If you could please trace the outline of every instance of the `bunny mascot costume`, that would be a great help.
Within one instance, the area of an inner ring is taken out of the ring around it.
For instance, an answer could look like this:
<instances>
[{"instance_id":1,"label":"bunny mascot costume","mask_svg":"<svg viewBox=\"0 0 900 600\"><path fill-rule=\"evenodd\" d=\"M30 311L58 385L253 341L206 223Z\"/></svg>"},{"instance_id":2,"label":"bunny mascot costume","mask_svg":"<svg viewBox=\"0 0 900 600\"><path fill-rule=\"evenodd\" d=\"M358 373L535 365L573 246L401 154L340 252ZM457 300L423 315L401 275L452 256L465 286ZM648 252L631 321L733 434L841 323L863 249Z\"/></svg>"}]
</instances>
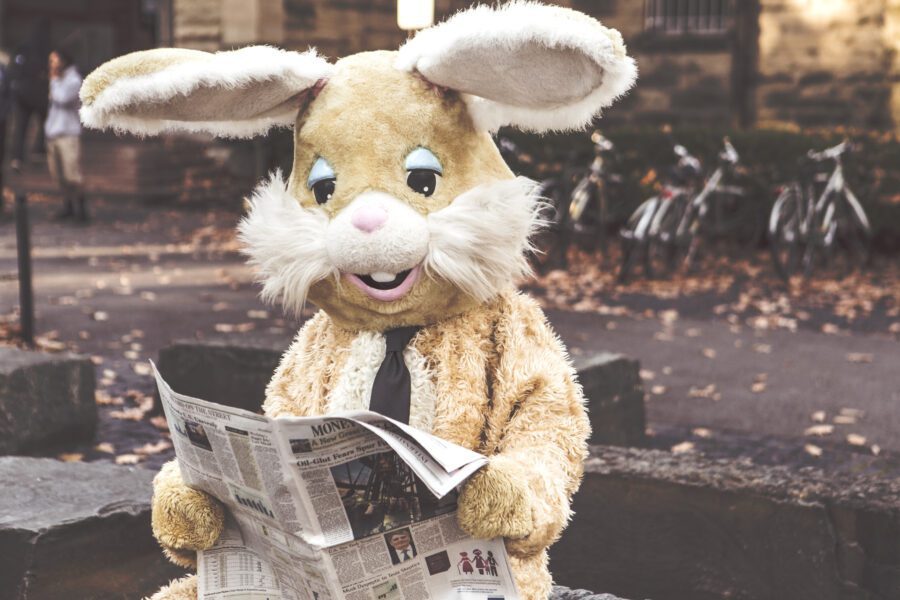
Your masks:
<instances>
[{"instance_id":1,"label":"bunny mascot costume","mask_svg":"<svg viewBox=\"0 0 900 600\"><path fill-rule=\"evenodd\" d=\"M533 182L510 173L489 133L505 125L536 132L582 128L633 85L637 72L619 33L576 11L529 2L515 2L498 7L477 6L416 34L397 51L363 52L331 63L310 51L301 54L264 46L214 53L180 49L154 49L115 58L92 73L82 86L82 119L86 126L147 134L173 130L210 132L221 136L250 137L277 126L294 126L294 166L286 181L278 172L256 189L238 233L258 273L264 297L297 314L307 300L322 309L302 326L267 388L264 410L268 416L325 414L340 410L373 408L488 456L490 463L467 482L458 499L458 524L475 538L505 537L516 586L525 600L546 599L552 587L546 552L570 519L570 499L580 483L590 430L581 390L564 348L536 304L513 287L528 271L529 237L541 223ZM206 493L186 487L174 460L155 479L152 521L155 536L173 562L193 566L196 551L213 545L223 527L223 507ZM377 375L390 354L402 357L400 384L407 394L381 393ZM162 588L153 599L196 599L194 574ZM390 406L387 397L402 397L404 406Z\"/></svg>"}]
</instances>

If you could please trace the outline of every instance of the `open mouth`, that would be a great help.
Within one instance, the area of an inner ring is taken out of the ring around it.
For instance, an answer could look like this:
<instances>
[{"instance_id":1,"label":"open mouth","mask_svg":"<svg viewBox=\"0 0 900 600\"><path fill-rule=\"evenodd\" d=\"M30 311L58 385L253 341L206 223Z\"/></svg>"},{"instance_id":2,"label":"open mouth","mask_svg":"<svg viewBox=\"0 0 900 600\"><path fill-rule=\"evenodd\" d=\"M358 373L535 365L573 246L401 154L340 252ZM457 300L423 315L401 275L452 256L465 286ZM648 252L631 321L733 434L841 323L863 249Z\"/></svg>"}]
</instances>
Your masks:
<instances>
[{"instance_id":1,"label":"open mouth","mask_svg":"<svg viewBox=\"0 0 900 600\"><path fill-rule=\"evenodd\" d=\"M419 275L420 268L418 264L416 267L396 273L376 272L368 274L359 274L345 273L346 278L367 295L376 300L389 302L400 299L408 293L415 283Z\"/></svg>"}]
</instances>

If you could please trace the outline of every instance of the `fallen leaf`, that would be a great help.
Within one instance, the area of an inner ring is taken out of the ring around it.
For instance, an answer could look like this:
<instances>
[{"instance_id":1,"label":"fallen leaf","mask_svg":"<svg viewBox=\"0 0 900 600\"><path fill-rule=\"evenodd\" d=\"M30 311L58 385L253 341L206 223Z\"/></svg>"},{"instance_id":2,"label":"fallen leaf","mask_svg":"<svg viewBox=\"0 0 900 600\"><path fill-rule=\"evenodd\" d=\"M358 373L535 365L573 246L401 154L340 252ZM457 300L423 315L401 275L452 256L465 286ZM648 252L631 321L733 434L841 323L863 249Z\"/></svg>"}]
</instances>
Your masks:
<instances>
[{"instance_id":1,"label":"fallen leaf","mask_svg":"<svg viewBox=\"0 0 900 600\"><path fill-rule=\"evenodd\" d=\"M118 406L123 404L124 402L122 398L117 396L113 396L104 390L95 390L95 403L99 405L113 405Z\"/></svg>"},{"instance_id":2,"label":"fallen leaf","mask_svg":"<svg viewBox=\"0 0 900 600\"><path fill-rule=\"evenodd\" d=\"M805 444L803 450L812 456L819 457L824 453L821 447L811 444Z\"/></svg>"},{"instance_id":3,"label":"fallen leaf","mask_svg":"<svg viewBox=\"0 0 900 600\"><path fill-rule=\"evenodd\" d=\"M106 453L113 454L115 453L115 449L112 443L107 442L103 442L98 444L94 448L95 450Z\"/></svg>"},{"instance_id":4,"label":"fallen leaf","mask_svg":"<svg viewBox=\"0 0 900 600\"><path fill-rule=\"evenodd\" d=\"M112 418L123 420L127 420L138 421L142 419L145 413L145 411L135 407L130 407L122 410L109 411L108 415Z\"/></svg>"},{"instance_id":5,"label":"fallen leaf","mask_svg":"<svg viewBox=\"0 0 900 600\"><path fill-rule=\"evenodd\" d=\"M871 353L847 353L846 358L849 362L859 364L868 363L872 363L874 359L874 355Z\"/></svg>"},{"instance_id":6,"label":"fallen leaf","mask_svg":"<svg viewBox=\"0 0 900 600\"><path fill-rule=\"evenodd\" d=\"M247 310L247 317L253 319L267 319L269 315L267 311L263 310Z\"/></svg>"},{"instance_id":7,"label":"fallen leaf","mask_svg":"<svg viewBox=\"0 0 900 600\"><path fill-rule=\"evenodd\" d=\"M715 359L717 355L717 353L715 349L711 348L704 348L701 353L705 357L709 359Z\"/></svg>"},{"instance_id":8,"label":"fallen leaf","mask_svg":"<svg viewBox=\"0 0 900 600\"><path fill-rule=\"evenodd\" d=\"M132 365L134 372L138 375L143 376L147 376L151 375L151 368L149 364L141 362L139 362Z\"/></svg>"},{"instance_id":9,"label":"fallen leaf","mask_svg":"<svg viewBox=\"0 0 900 600\"><path fill-rule=\"evenodd\" d=\"M691 398L701 398L717 400L721 399L721 395L717 393L715 384L709 384L701 388L702 387L693 386L689 389L688 396Z\"/></svg>"},{"instance_id":10,"label":"fallen leaf","mask_svg":"<svg viewBox=\"0 0 900 600\"><path fill-rule=\"evenodd\" d=\"M644 380L653 380L655 377L655 372L651 370L647 369L640 369L639 374L640 378Z\"/></svg>"},{"instance_id":11,"label":"fallen leaf","mask_svg":"<svg viewBox=\"0 0 900 600\"><path fill-rule=\"evenodd\" d=\"M671 447L671 452L674 454L679 454L691 452L694 450L694 443L689 441L685 441L675 445Z\"/></svg>"},{"instance_id":12,"label":"fallen leaf","mask_svg":"<svg viewBox=\"0 0 900 600\"><path fill-rule=\"evenodd\" d=\"M851 433L846 436L846 440L850 445L857 446L864 446L866 443L866 437L859 434Z\"/></svg>"},{"instance_id":13,"label":"fallen leaf","mask_svg":"<svg viewBox=\"0 0 900 600\"><path fill-rule=\"evenodd\" d=\"M164 431L168 431L169 429L166 419L164 415L158 415L150 418L149 421L153 426L160 430Z\"/></svg>"},{"instance_id":14,"label":"fallen leaf","mask_svg":"<svg viewBox=\"0 0 900 600\"><path fill-rule=\"evenodd\" d=\"M172 444L165 440L161 440L155 443L148 443L133 449L133 453L144 456L154 455L169 449L172 448Z\"/></svg>"},{"instance_id":15,"label":"fallen leaf","mask_svg":"<svg viewBox=\"0 0 900 600\"><path fill-rule=\"evenodd\" d=\"M64 453L58 455L58 459L65 462L81 462L84 456L83 453Z\"/></svg>"},{"instance_id":16,"label":"fallen leaf","mask_svg":"<svg viewBox=\"0 0 900 600\"><path fill-rule=\"evenodd\" d=\"M856 417L845 415L837 415L832 419L833 423L841 425L849 425L858 423Z\"/></svg>"},{"instance_id":17,"label":"fallen leaf","mask_svg":"<svg viewBox=\"0 0 900 600\"><path fill-rule=\"evenodd\" d=\"M823 436L831 434L834 430L834 426L830 424L820 424L811 426L804 430L804 435L809 436Z\"/></svg>"},{"instance_id":18,"label":"fallen leaf","mask_svg":"<svg viewBox=\"0 0 900 600\"><path fill-rule=\"evenodd\" d=\"M144 457L136 454L124 454L118 455L115 459L115 463L119 465L133 465L138 463L142 461Z\"/></svg>"},{"instance_id":19,"label":"fallen leaf","mask_svg":"<svg viewBox=\"0 0 900 600\"><path fill-rule=\"evenodd\" d=\"M821 423L825 421L826 415L825 411L816 411L811 414L811 420L815 422Z\"/></svg>"},{"instance_id":20,"label":"fallen leaf","mask_svg":"<svg viewBox=\"0 0 900 600\"><path fill-rule=\"evenodd\" d=\"M109 317L108 313L104 311L95 311L91 317L96 321L108 321Z\"/></svg>"},{"instance_id":21,"label":"fallen leaf","mask_svg":"<svg viewBox=\"0 0 900 600\"><path fill-rule=\"evenodd\" d=\"M653 385L650 390L652 394L656 395L660 395L664 394L667 390L666 386L662 385Z\"/></svg>"},{"instance_id":22,"label":"fallen leaf","mask_svg":"<svg viewBox=\"0 0 900 600\"><path fill-rule=\"evenodd\" d=\"M837 335L841 333L840 329L837 325L830 323L826 323L822 325L821 329L823 333L831 335Z\"/></svg>"},{"instance_id":23,"label":"fallen leaf","mask_svg":"<svg viewBox=\"0 0 900 600\"><path fill-rule=\"evenodd\" d=\"M697 437L705 439L710 438L712 434L711 430L701 427L697 427L692 430L692 434Z\"/></svg>"},{"instance_id":24,"label":"fallen leaf","mask_svg":"<svg viewBox=\"0 0 900 600\"><path fill-rule=\"evenodd\" d=\"M871 451L873 455L877 456L881 453L881 449L879 445L875 444L873 444L870 448Z\"/></svg>"},{"instance_id":25,"label":"fallen leaf","mask_svg":"<svg viewBox=\"0 0 900 600\"><path fill-rule=\"evenodd\" d=\"M772 350L772 345L759 343L753 345L753 350L758 353L766 354L770 354Z\"/></svg>"}]
</instances>

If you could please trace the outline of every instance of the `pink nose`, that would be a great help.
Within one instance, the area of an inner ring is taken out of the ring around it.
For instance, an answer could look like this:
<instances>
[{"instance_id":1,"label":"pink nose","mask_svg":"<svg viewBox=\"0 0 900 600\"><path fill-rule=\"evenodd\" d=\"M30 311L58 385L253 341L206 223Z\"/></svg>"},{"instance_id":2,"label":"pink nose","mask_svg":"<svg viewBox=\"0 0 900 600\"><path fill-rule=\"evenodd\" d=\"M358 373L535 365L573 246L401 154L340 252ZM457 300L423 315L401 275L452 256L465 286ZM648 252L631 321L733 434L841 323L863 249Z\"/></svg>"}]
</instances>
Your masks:
<instances>
[{"instance_id":1,"label":"pink nose","mask_svg":"<svg viewBox=\"0 0 900 600\"><path fill-rule=\"evenodd\" d=\"M359 230L369 233L373 232L382 227L387 220L388 214L386 210L380 206L364 205L354 210L351 219L351 223Z\"/></svg>"}]
</instances>

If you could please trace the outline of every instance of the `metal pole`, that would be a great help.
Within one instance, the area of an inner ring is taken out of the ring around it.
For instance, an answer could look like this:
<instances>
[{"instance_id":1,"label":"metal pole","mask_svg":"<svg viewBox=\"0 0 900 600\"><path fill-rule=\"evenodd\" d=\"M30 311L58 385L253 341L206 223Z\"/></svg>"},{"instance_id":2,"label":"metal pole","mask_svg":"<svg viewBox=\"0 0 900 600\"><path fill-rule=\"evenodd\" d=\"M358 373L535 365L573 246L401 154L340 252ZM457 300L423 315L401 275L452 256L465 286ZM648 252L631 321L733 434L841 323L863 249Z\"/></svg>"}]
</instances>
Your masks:
<instances>
[{"instance_id":1,"label":"metal pole","mask_svg":"<svg viewBox=\"0 0 900 600\"><path fill-rule=\"evenodd\" d=\"M32 281L32 272L30 238L30 232L28 223L27 200L26 194L18 191L15 196L15 220L16 226L20 314L21 338L27 346L34 346L34 307Z\"/></svg>"}]
</instances>

